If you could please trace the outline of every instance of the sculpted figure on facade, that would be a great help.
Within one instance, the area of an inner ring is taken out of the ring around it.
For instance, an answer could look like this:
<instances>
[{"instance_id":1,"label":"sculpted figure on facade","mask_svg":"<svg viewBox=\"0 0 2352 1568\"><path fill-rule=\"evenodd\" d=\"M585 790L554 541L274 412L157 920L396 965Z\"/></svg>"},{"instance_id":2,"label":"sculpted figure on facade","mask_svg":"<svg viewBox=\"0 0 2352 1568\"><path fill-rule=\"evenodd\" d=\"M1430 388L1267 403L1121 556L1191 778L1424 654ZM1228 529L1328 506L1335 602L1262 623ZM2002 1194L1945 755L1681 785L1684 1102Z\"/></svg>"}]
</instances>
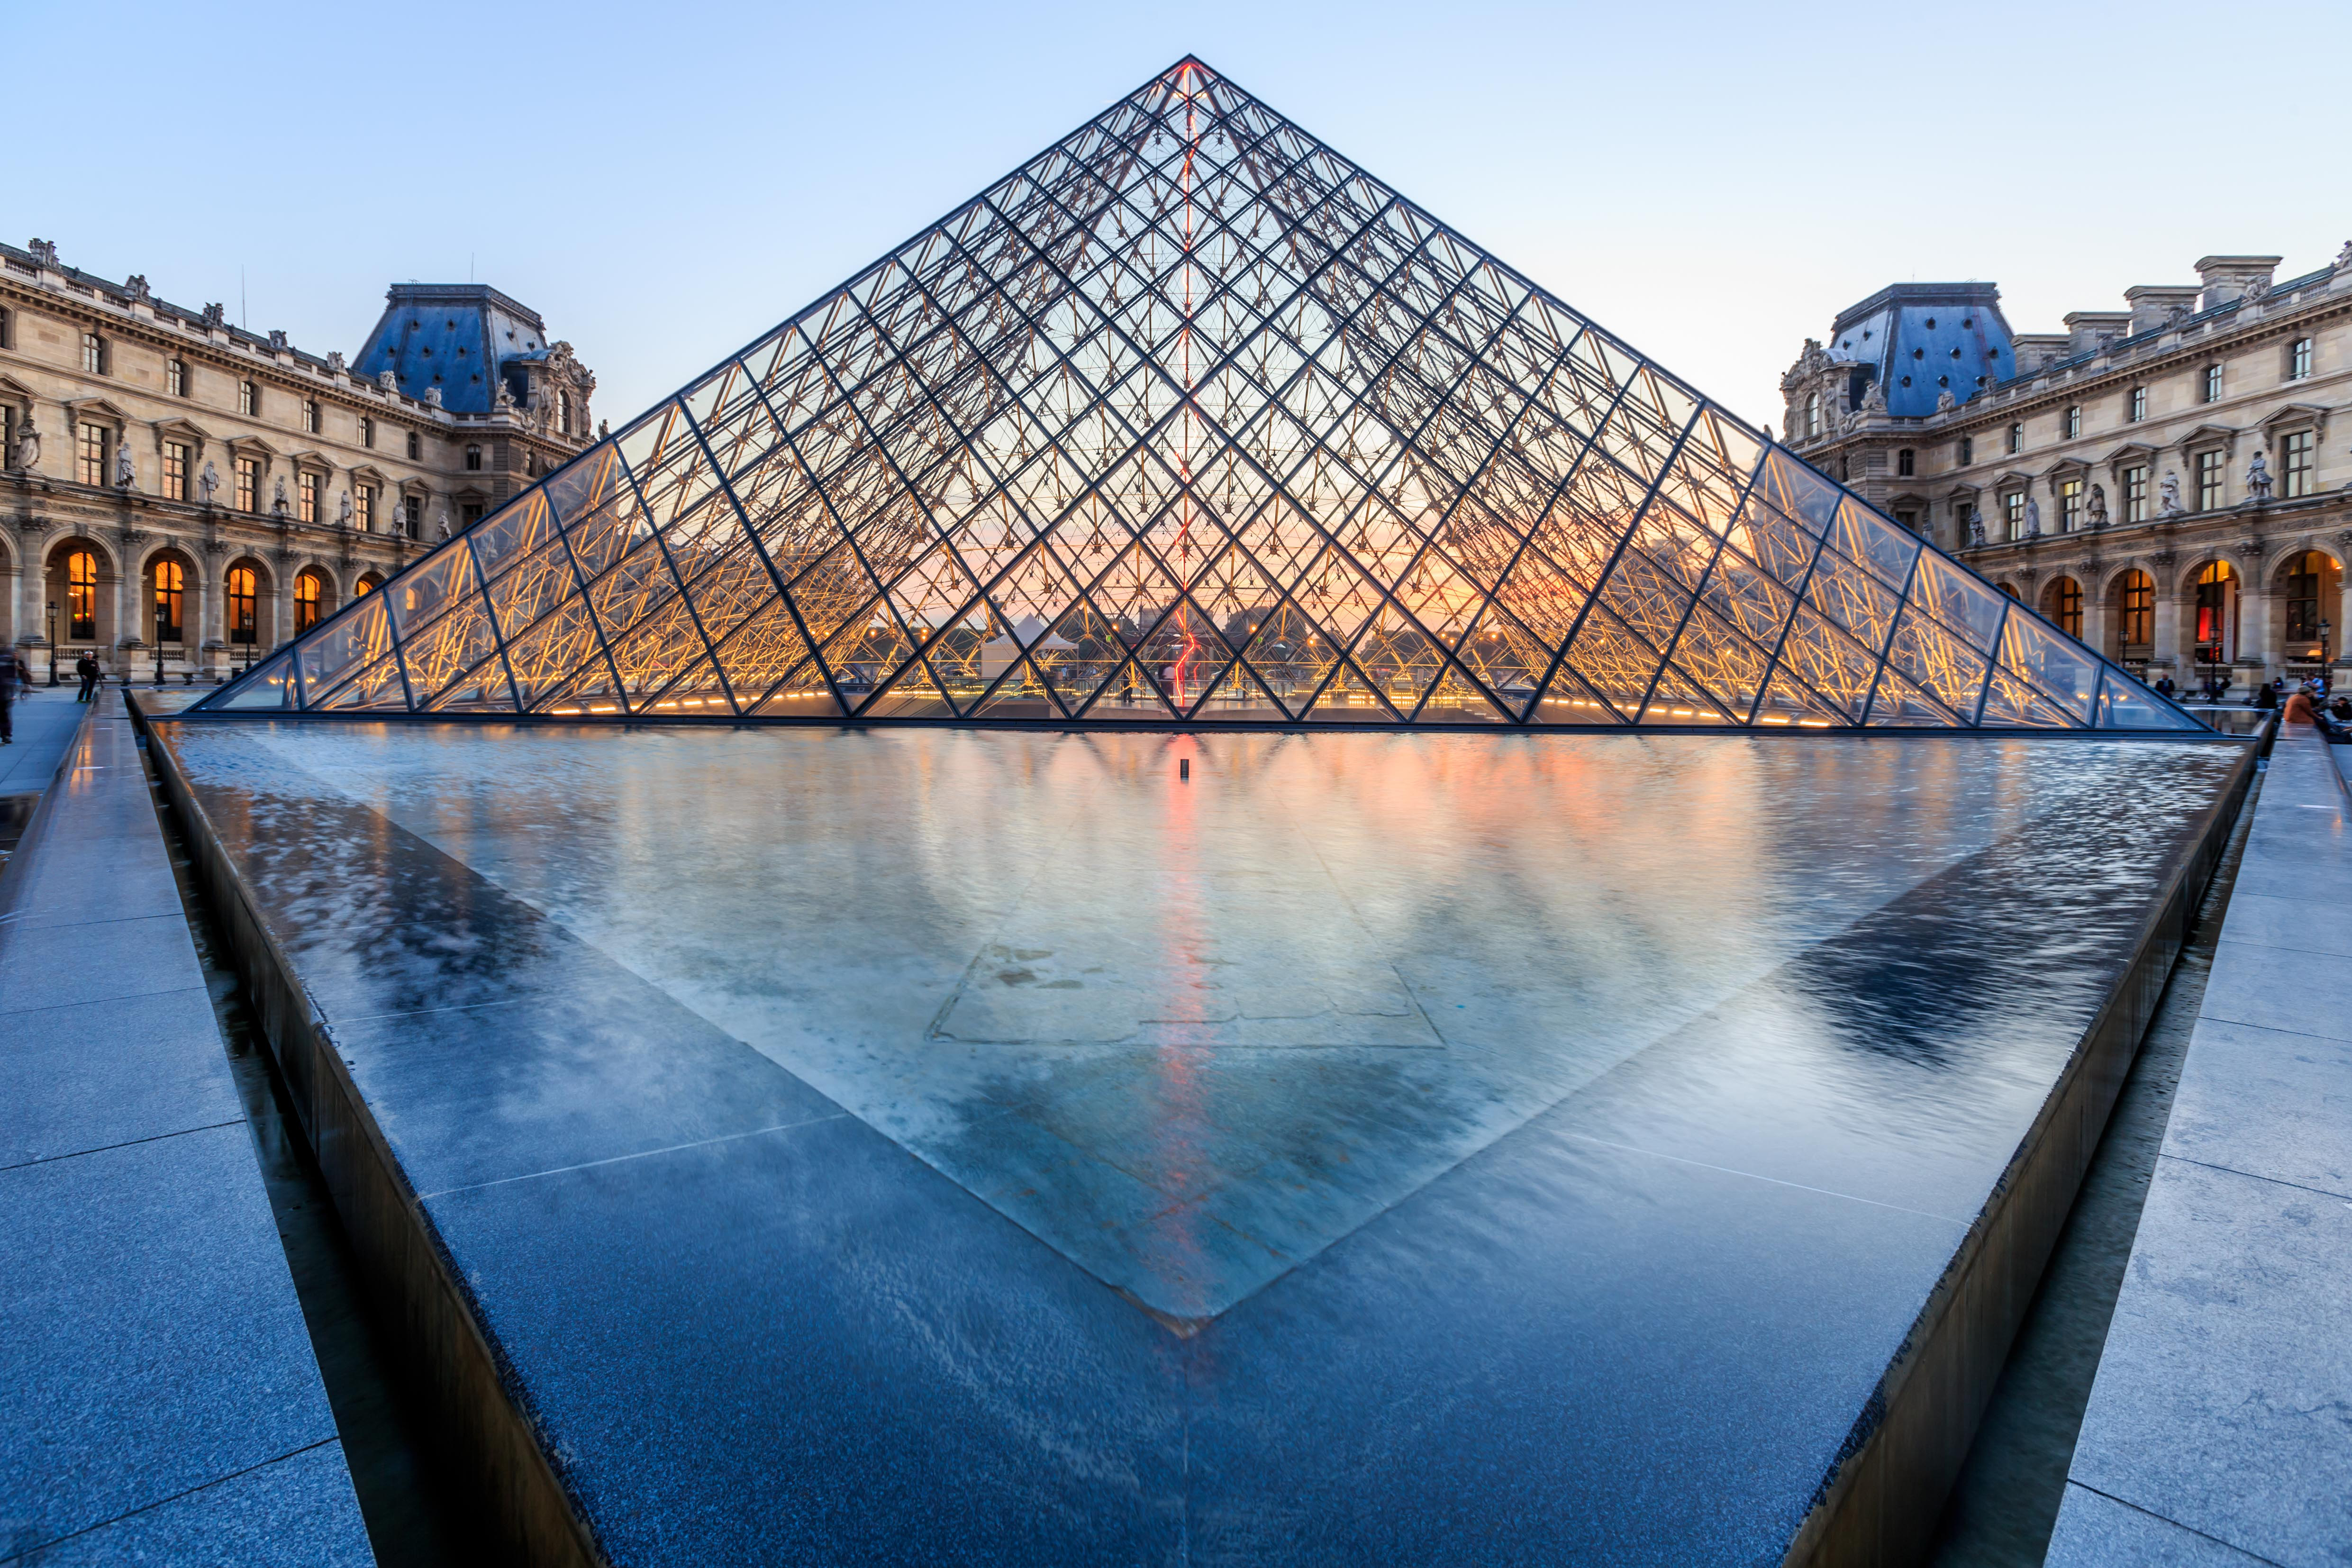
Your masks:
<instances>
[{"instance_id":1,"label":"sculpted figure on facade","mask_svg":"<svg viewBox=\"0 0 2352 1568\"><path fill-rule=\"evenodd\" d=\"M225 327L225 306L217 301L205 304L202 313L202 321L207 331Z\"/></svg>"},{"instance_id":2,"label":"sculpted figure on facade","mask_svg":"<svg viewBox=\"0 0 2352 1568\"><path fill-rule=\"evenodd\" d=\"M1937 413L1947 413L1958 407L1958 399L1948 387L1939 392L1937 402Z\"/></svg>"},{"instance_id":3,"label":"sculpted figure on facade","mask_svg":"<svg viewBox=\"0 0 2352 1568\"><path fill-rule=\"evenodd\" d=\"M348 529L352 525L354 513L354 505L351 490L347 487L342 491L339 501L337 527Z\"/></svg>"},{"instance_id":4,"label":"sculpted figure on facade","mask_svg":"<svg viewBox=\"0 0 2352 1568\"><path fill-rule=\"evenodd\" d=\"M143 275L133 275L126 279L125 287L132 302L139 304L150 303L152 299L151 287Z\"/></svg>"},{"instance_id":5,"label":"sculpted figure on facade","mask_svg":"<svg viewBox=\"0 0 2352 1568\"><path fill-rule=\"evenodd\" d=\"M276 479L271 507L272 516L282 521L289 515L290 507L284 477L280 476Z\"/></svg>"},{"instance_id":6,"label":"sculpted figure on facade","mask_svg":"<svg viewBox=\"0 0 2352 1568\"><path fill-rule=\"evenodd\" d=\"M2352 241L2347 241L2339 251L2333 264L2334 267L2339 271L2352 267Z\"/></svg>"},{"instance_id":7,"label":"sculpted figure on facade","mask_svg":"<svg viewBox=\"0 0 2352 1568\"><path fill-rule=\"evenodd\" d=\"M444 511L438 514L437 538L445 542L452 536L447 513Z\"/></svg>"},{"instance_id":8,"label":"sculpted figure on facade","mask_svg":"<svg viewBox=\"0 0 2352 1568\"><path fill-rule=\"evenodd\" d=\"M30 474L37 468L40 456L40 435L29 414L12 455L15 468Z\"/></svg>"},{"instance_id":9,"label":"sculpted figure on facade","mask_svg":"<svg viewBox=\"0 0 2352 1568\"><path fill-rule=\"evenodd\" d=\"M126 489L133 487L136 478L134 464L129 442L121 440L116 446L113 481L117 487Z\"/></svg>"},{"instance_id":10,"label":"sculpted figure on facade","mask_svg":"<svg viewBox=\"0 0 2352 1568\"><path fill-rule=\"evenodd\" d=\"M52 270L59 270L56 242L35 238L28 242L28 249L37 267Z\"/></svg>"},{"instance_id":11,"label":"sculpted figure on facade","mask_svg":"<svg viewBox=\"0 0 2352 1568\"><path fill-rule=\"evenodd\" d=\"M2266 454L2258 449L2250 459L2246 478L2247 488L2250 497L2257 502L2266 502L2272 497L2273 479L2267 465Z\"/></svg>"},{"instance_id":12,"label":"sculpted figure on facade","mask_svg":"<svg viewBox=\"0 0 2352 1568\"><path fill-rule=\"evenodd\" d=\"M398 387L396 374L392 369L387 368L379 372L377 380L380 389L388 397L398 394Z\"/></svg>"},{"instance_id":13,"label":"sculpted figure on facade","mask_svg":"<svg viewBox=\"0 0 2352 1568\"><path fill-rule=\"evenodd\" d=\"M341 350L330 350L325 357L327 369L330 374L340 377L346 372L346 360Z\"/></svg>"},{"instance_id":14,"label":"sculpted figure on facade","mask_svg":"<svg viewBox=\"0 0 2352 1568\"><path fill-rule=\"evenodd\" d=\"M1972 506L1969 509L1968 520L1969 542L1971 546L1981 547L1987 542L1983 517L1980 510Z\"/></svg>"},{"instance_id":15,"label":"sculpted figure on facade","mask_svg":"<svg viewBox=\"0 0 2352 1568\"><path fill-rule=\"evenodd\" d=\"M209 507L213 506L215 496L220 486L220 479L215 465L211 461L207 460L198 479L198 486L204 506Z\"/></svg>"},{"instance_id":16,"label":"sculpted figure on facade","mask_svg":"<svg viewBox=\"0 0 2352 1568\"><path fill-rule=\"evenodd\" d=\"M442 390L437 384L427 388L423 400L427 407L437 409L443 406Z\"/></svg>"},{"instance_id":17,"label":"sculpted figure on facade","mask_svg":"<svg viewBox=\"0 0 2352 1568\"><path fill-rule=\"evenodd\" d=\"M2160 483L2158 514L2163 517L2179 516L2183 510L2180 499L2180 484L2177 472L2168 471Z\"/></svg>"},{"instance_id":18,"label":"sculpted figure on facade","mask_svg":"<svg viewBox=\"0 0 2352 1568\"><path fill-rule=\"evenodd\" d=\"M2024 538L2032 539L2042 538L2041 515L2038 500L2029 497L2024 508L2025 521Z\"/></svg>"},{"instance_id":19,"label":"sculpted figure on facade","mask_svg":"<svg viewBox=\"0 0 2352 1568\"><path fill-rule=\"evenodd\" d=\"M2109 525L2109 516L2106 499L2103 486L2094 483L2090 487L2086 513L2087 521L2093 529L2103 529Z\"/></svg>"}]
</instances>

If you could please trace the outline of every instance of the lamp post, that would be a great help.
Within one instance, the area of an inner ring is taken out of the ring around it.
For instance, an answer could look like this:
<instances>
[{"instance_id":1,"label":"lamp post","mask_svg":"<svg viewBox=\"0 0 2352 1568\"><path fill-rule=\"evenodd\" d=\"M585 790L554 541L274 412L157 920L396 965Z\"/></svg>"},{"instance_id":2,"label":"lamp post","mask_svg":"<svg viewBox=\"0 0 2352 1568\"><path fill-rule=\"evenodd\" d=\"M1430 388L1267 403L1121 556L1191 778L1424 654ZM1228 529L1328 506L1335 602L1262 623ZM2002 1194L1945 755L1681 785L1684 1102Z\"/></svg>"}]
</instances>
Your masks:
<instances>
[{"instance_id":1,"label":"lamp post","mask_svg":"<svg viewBox=\"0 0 2352 1568\"><path fill-rule=\"evenodd\" d=\"M57 622L58 606L54 599L47 601L47 610L49 661L48 685L54 687L59 685L59 680L57 663Z\"/></svg>"}]
</instances>

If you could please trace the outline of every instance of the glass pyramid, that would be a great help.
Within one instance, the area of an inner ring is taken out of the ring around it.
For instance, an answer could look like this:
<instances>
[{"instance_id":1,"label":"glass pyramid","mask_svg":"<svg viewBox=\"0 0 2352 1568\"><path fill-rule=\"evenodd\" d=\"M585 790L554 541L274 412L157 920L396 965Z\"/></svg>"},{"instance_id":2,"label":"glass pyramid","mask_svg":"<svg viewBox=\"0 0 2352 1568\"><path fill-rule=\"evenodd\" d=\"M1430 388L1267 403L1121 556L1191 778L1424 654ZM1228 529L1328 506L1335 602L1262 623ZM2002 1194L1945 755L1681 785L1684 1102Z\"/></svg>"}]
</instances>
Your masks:
<instances>
[{"instance_id":1,"label":"glass pyramid","mask_svg":"<svg viewBox=\"0 0 2352 1568\"><path fill-rule=\"evenodd\" d=\"M2198 729L2188 715L1704 399L1202 65L1187 57L847 283L191 710L1086 723Z\"/></svg>"}]
</instances>

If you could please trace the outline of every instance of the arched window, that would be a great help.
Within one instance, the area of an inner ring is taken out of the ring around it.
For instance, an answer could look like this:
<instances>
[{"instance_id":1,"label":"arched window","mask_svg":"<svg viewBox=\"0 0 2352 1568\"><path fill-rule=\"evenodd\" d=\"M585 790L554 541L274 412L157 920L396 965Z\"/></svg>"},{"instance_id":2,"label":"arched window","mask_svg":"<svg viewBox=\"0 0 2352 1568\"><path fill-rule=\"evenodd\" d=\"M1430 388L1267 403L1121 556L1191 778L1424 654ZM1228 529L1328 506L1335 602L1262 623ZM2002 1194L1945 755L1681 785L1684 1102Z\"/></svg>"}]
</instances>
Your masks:
<instances>
[{"instance_id":1,"label":"arched window","mask_svg":"<svg viewBox=\"0 0 2352 1568\"><path fill-rule=\"evenodd\" d=\"M1804 408L1803 434L1808 437L1817 437L1821 433L1821 416L1822 405L1819 392L1808 393Z\"/></svg>"},{"instance_id":2,"label":"arched window","mask_svg":"<svg viewBox=\"0 0 2352 1568\"><path fill-rule=\"evenodd\" d=\"M2216 561L2206 566L2197 577L2194 629L2199 661L2219 664L2231 658L2230 645L2236 596L2234 575L2228 563Z\"/></svg>"},{"instance_id":3,"label":"arched window","mask_svg":"<svg viewBox=\"0 0 2352 1568\"><path fill-rule=\"evenodd\" d=\"M2153 639L2153 580L2145 572L2135 570L2126 573L2120 584L2120 624L2121 641L2126 650L2151 645Z\"/></svg>"},{"instance_id":4,"label":"arched window","mask_svg":"<svg viewBox=\"0 0 2352 1568\"><path fill-rule=\"evenodd\" d=\"M257 642L257 583L256 571L250 567L240 566L231 569L226 577L226 601L230 643L234 645L252 645Z\"/></svg>"},{"instance_id":5,"label":"arched window","mask_svg":"<svg viewBox=\"0 0 2352 1568\"><path fill-rule=\"evenodd\" d=\"M316 625L320 617L323 585L322 580L315 571L306 570L297 576L294 591L295 612L295 631L299 635Z\"/></svg>"},{"instance_id":6,"label":"arched window","mask_svg":"<svg viewBox=\"0 0 2352 1568\"><path fill-rule=\"evenodd\" d=\"M2000 592L2013 600L2018 600L2020 597L2014 586L2006 582L1998 585Z\"/></svg>"},{"instance_id":7,"label":"arched window","mask_svg":"<svg viewBox=\"0 0 2352 1568\"><path fill-rule=\"evenodd\" d=\"M68 558L68 638L77 641L93 641L97 638L96 612L98 577L98 562L89 551L77 550Z\"/></svg>"},{"instance_id":8,"label":"arched window","mask_svg":"<svg viewBox=\"0 0 2352 1568\"><path fill-rule=\"evenodd\" d=\"M572 398L567 390L558 393L558 415L561 433L567 436L573 434Z\"/></svg>"},{"instance_id":9,"label":"arched window","mask_svg":"<svg viewBox=\"0 0 2352 1568\"><path fill-rule=\"evenodd\" d=\"M184 577L184 568L177 562L164 558L155 562L152 571L154 592L154 638L157 643L178 643L182 641Z\"/></svg>"},{"instance_id":10,"label":"arched window","mask_svg":"<svg viewBox=\"0 0 2352 1568\"><path fill-rule=\"evenodd\" d=\"M2070 577L2062 576L2053 580L2044 594L2044 608L2051 620L2069 635L2080 639L2083 628L2083 595L2079 581Z\"/></svg>"},{"instance_id":11,"label":"arched window","mask_svg":"<svg viewBox=\"0 0 2352 1568\"><path fill-rule=\"evenodd\" d=\"M354 585L353 593L355 597L374 591L381 585L373 574L362 576Z\"/></svg>"},{"instance_id":12,"label":"arched window","mask_svg":"<svg viewBox=\"0 0 2352 1568\"><path fill-rule=\"evenodd\" d=\"M2285 617L2284 637L2286 656L2294 658L2319 658L2325 588L2332 563L2322 552L2305 550L2290 561L2284 580Z\"/></svg>"}]
</instances>

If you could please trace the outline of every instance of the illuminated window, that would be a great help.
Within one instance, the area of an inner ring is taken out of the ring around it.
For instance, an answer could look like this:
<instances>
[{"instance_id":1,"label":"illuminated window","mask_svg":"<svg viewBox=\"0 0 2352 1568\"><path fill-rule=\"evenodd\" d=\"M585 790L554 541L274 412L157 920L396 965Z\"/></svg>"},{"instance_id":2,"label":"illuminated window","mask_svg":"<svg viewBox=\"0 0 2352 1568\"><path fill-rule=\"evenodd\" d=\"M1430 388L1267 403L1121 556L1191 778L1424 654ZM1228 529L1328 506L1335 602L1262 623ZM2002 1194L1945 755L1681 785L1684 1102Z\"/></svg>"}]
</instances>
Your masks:
<instances>
[{"instance_id":1,"label":"illuminated window","mask_svg":"<svg viewBox=\"0 0 2352 1568\"><path fill-rule=\"evenodd\" d=\"M260 392L257 384L248 379L239 382L238 413L247 416L257 416L260 409Z\"/></svg>"},{"instance_id":2,"label":"illuminated window","mask_svg":"<svg viewBox=\"0 0 2352 1568\"><path fill-rule=\"evenodd\" d=\"M260 459L253 457L238 457L234 464L236 509L250 513L259 510L260 486Z\"/></svg>"},{"instance_id":3,"label":"illuminated window","mask_svg":"<svg viewBox=\"0 0 2352 1568\"><path fill-rule=\"evenodd\" d=\"M2153 580L2145 572L2135 570L2125 573L2120 589L2120 622L2121 640L2126 648L2152 644L2153 612Z\"/></svg>"},{"instance_id":4,"label":"illuminated window","mask_svg":"<svg viewBox=\"0 0 2352 1568\"><path fill-rule=\"evenodd\" d=\"M161 476L163 498L178 501L186 501L190 455L190 448L184 443L167 441L163 444Z\"/></svg>"},{"instance_id":5,"label":"illuminated window","mask_svg":"<svg viewBox=\"0 0 2352 1568\"><path fill-rule=\"evenodd\" d=\"M98 569L96 558L89 551L74 551L68 559L68 637L79 641L91 641L97 637L96 615Z\"/></svg>"},{"instance_id":6,"label":"illuminated window","mask_svg":"<svg viewBox=\"0 0 2352 1568\"><path fill-rule=\"evenodd\" d=\"M317 434L320 428L320 418L319 406L314 400L304 400L302 406L302 427L305 433Z\"/></svg>"},{"instance_id":7,"label":"illuminated window","mask_svg":"<svg viewBox=\"0 0 2352 1568\"><path fill-rule=\"evenodd\" d=\"M295 617L295 631L298 635L316 625L320 617L323 591L323 580L315 571L306 570L297 576L294 591Z\"/></svg>"},{"instance_id":8,"label":"illuminated window","mask_svg":"<svg viewBox=\"0 0 2352 1568\"><path fill-rule=\"evenodd\" d=\"M379 586L378 580L371 575L362 577L353 587L354 597L375 591Z\"/></svg>"},{"instance_id":9,"label":"illuminated window","mask_svg":"<svg viewBox=\"0 0 2352 1568\"><path fill-rule=\"evenodd\" d=\"M226 577L226 601L229 639L232 644L250 646L257 642L257 579L254 569L245 566L232 568Z\"/></svg>"},{"instance_id":10,"label":"illuminated window","mask_svg":"<svg viewBox=\"0 0 2352 1568\"><path fill-rule=\"evenodd\" d=\"M2083 595L2079 583L2072 577L2061 577L2053 583L2046 598L2050 618L2069 635L2080 639L2083 628Z\"/></svg>"},{"instance_id":11,"label":"illuminated window","mask_svg":"<svg viewBox=\"0 0 2352 1568\"><path fill-rule=\"evenodd\" d=\"M2194 632L2200 660L2210 663L2225 662L2229 656L2227 646L2235 593L2232 570L2226 562L2213 562L2200 570L2196 586Z\"/></svg>"},{"instance_id":12,"label":"illuminated window","mask_svg":"<svg viewBox=\"0 0 2352 1568\"><path fill-rule=\"evenodd\" d=\"M79 479L85 485L100 486L107 482L107 451L109 432L105 426L84 421L78 427L77 456Z\"/></svg>"},{"instance_id":13,"label":"illuminated window","mask_svg":"<svg viewBox=\"0 0 2352 1568\"><path fill-rule=\"evenodd\" d=\"M370 486L354 486L355 515L359 528L362 531L374 532L375 521L375 489Z\"/></svg>"},{"instance_id":14,"label":"illuminated window","mask_svg":"<svg viewBox=\"0 0 2352 1568\"><path fill-rule=\"evenodd\" d=\"M358 423L362 446L372 449L375 444L375 427L372 417L362 416Z\"/></svg>"},{"instance_id":15,"label":"illuminated window","mask_svg":"<svg viewBox=\"0 0 2352 1568\"><path fill-rule=\"evenodd\" d=\"M2285 652L2289 656L2317 657L2319 650L2322 591L2329 563L2326 557L2315 551L2304 551L2290 563L2285 580Z\"/></svg>"},{"instance_id":16,"label":"illuminated window","mask_svg":"<svg viewBox=\"0 0 2352 1568\"><path fill-rule=\"evenodd\" d=\"M81 358L82 369L87 374L100 375L106 373L107 344L95 333L83 333L81 340Z\"/></svg>"},{"instance_id":17,"label":"illuminated window","mask_svg":"<svg viewBox=\"0 0 2352 1568\"><path fill-rule=\"evenodd\" d=\"M2285 434L2279 439L2282 463L2280 494L2284 498L2301 498L2314 494L2315 489L2315 438L2313 431L2304 430Z\"/></svg>"},{"instance_id":18,"label":"illuminated window","mask_svg":"<svg viewBox=\"0 0 2352 1568\"><path fill-rule=\"evenodd\" d=\"M170 396L185 397L187 390L187 368L184 361L174 358L168 361L166 366L166 392Z\"/></svg>"},{"instance_id":19,"label":"illuminated window","mask_svg":"<svg viewBox=\"0 0 2352 1568\"><path fill-rule=\"evenodd\" d=\"M2082 525L2085 496L2084 480L2078 477L2061 481L2058 491L2060 532L2075 532Z\"/></svg>"},{"instance_id":20,"label":"illuminated window","mask_svg":"<svg viewBox=\"0 0 2352 1568\"><path fill-rule=\"evenodd\" d=\"M183 567L173 559L162 559L152 568L154 641L161 643L178 643L182 641L184 574Z\"/></svg>"},{"instance_id":21,"label":"illuminated window","mask_svg":"<svg viewBox=\"0 0 2352 1568\"><path fill-rule=\"evenodd\" d=\"M2007 539L2015 540L2023 538L2026 497L2022 492L2009 492L2002 497L2003 513Z\"/></svg>"},{"instance_id":22,"label":"illuminated window","mask_svg":"<svg viewBox=\"0 0 2352 1568\"><path fill-rule=\"evenodd\" d=\"M318 519L320 477L308 472L298 474L298 497L297 509L298 520L304 523L315 523Z\"/></svg>"}]
</instances>

